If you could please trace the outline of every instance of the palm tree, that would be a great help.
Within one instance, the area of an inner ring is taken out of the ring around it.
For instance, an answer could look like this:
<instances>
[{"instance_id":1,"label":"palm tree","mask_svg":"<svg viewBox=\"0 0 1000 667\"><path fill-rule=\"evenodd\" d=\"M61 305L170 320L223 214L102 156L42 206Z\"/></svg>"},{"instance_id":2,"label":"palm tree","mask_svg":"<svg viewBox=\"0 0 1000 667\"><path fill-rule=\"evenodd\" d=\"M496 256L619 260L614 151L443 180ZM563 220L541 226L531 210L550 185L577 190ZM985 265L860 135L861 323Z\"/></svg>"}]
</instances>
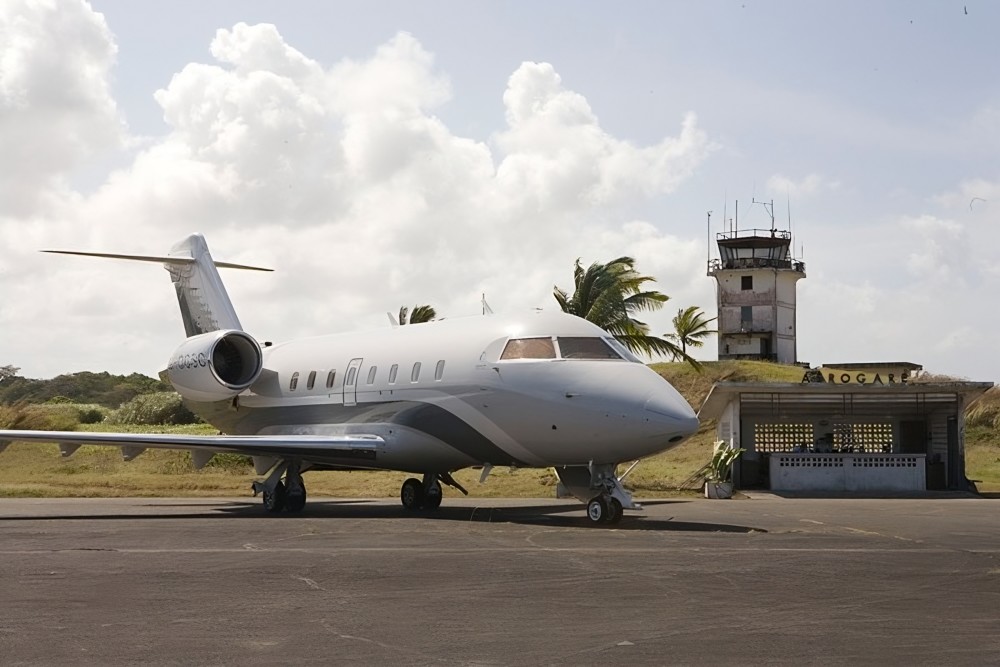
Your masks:
<instances>
[{"instance_id":1,"label":"palm tree","mask_svg":"<svg viewBox=\"0 0 1000 667\"><path fill-rule=\"evenodd\" d=\"M398 320L400 325L424 323L431 321L436 318L436 311L432 306L426 305L418 305L413 308L411 313L408 307L402 306L399 311Z\"/></svg>"},{"instance_id":2,"label":"palm tree","mask_svg":"<svg viewBox=\"0 0 1000 667\"><path fill-rule=\"evenodd\" d=\"M652 277L639 274L635 268L635 260L624 255L605 264L594 263L584 270L579 259L575 262L574 275L575 288L572 296L555 286L553 294L563 311L582 317L606 330L631 351L648 355L665 354L675 358L683 353L671 341L648 335L649 326L633 317L637 312L659 310L670 297L655 290L643 290L644 283L656 281Z\"/></svg>"},{"instance_id":3,"label":"palm tree","mask_svg":"<svg viewBox=\"0 0 1000 667\"><path fill-rule=\"evenodd\" d=\"M682 353L686 354L687 347L702 347L704 343L703 339L718 332L709 328L709 324L718 318L706 319L705 314L696 306L692 306L685 309L678 310L678 314L672 320L676 332L664 334L665 337L680 343Z\"/></svg>"}]
</instances>

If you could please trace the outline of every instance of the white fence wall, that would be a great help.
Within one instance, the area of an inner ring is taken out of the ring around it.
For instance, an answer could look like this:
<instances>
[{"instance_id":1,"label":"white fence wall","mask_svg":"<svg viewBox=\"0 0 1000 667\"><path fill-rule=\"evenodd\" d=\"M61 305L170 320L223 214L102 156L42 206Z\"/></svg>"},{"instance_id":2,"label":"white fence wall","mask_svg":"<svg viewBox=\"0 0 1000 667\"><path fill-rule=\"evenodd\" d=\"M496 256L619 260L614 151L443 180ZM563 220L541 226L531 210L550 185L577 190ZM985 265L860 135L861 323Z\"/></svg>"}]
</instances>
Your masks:
<instances>
[{"instance_id":1,"label":"white fence wall","mask_svg":"<svg viewBox=\"0 0 1000 667\"><path fill-rule=\"evenodd\" d=\"M847 492L880 491L924 491L926 487L925 454L803 454L787 453L770 455L770 489L778 491L843 491Z\"/></svg>"}]
</instances>

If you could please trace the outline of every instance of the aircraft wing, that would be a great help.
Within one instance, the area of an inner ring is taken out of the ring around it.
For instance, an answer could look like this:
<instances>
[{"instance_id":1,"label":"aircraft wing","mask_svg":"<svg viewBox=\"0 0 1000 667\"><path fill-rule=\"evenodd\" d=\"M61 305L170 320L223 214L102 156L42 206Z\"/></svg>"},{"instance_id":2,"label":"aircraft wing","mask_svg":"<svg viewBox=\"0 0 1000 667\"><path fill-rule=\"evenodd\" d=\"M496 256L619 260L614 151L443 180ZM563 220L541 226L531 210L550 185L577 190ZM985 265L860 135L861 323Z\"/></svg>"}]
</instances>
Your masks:
<instances>
[{"instance_id":1,"label":"aircraft wing","mask_svg":"<svg viewBox=\"0 0 1000 667\"><path fill-rule=\"evenodd\" d=\"M69 456L83 445L120 446L125 460L130 460L149 448L190 450L197 466L205 465L214 453L228 452L260 457L282 458L292 456L315 460L330 459L374 460L377 448L385 442L380 436L363 434L330 436L312 435L218 435L212 436L194 435L81 432L61 431L0 430L0 452L12 441L49 442L58 443L63 456Z\"/></svg>"}]
</instances>

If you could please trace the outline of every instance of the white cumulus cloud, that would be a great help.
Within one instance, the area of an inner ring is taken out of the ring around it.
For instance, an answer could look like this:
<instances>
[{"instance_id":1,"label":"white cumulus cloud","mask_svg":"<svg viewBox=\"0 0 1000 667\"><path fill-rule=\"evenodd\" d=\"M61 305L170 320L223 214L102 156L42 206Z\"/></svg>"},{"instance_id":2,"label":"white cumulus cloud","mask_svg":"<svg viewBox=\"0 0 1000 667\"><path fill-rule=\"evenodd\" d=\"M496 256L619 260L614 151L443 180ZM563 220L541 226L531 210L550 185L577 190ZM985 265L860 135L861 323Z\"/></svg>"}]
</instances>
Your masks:
<instances>
[{"instance_id":1,"label":"white cumulus cloud","mask_svg":"<svg viewBox=\"0 0 1000 667\"><path fill-rule=\"evenodd\" d=\"M226 272L225 278L243 323L251 333L270 340L385 324L384 311L426 302L448 317L475 314L483 292L495 311L554 305L551 287L571 285L573 260L604 261L628 253L681 305L707 296L700 249L677 233L642 220L620 219L615 207L623 201L668 195L696 170L712 148L691 114L654 146L635 146L604 131L583 94L565 88L551 63L525 63L512 74L503 95L508 125L481 139L457 136L435 113L452 95L448 76L436 67L433 55L411 34L399 33L364 58L321 64L285 42L276 26L239 24L218 31L209 48L214 61L187 64L155 92L169 132L146 143L126 167L113 171L93 193L72 192L56 182L85 152L40 168L34 181L53 202L48 209L30 208L0 222L0 243L17 248L0 280L6 298L0 313L6 359L37 377L81 369L155 372L178 341L181 330L166 273L144 265L36 255L35 248L52 247L158 254L191 231L205 232L216 259L272 266L277 272L267 275ZM121 146L121 126L106 84L116 47L106 24L83 2L65 2L77 15L63 30L48 25L50 4L15 2L23 33L34 35L26 54L54 53L72 35L88 35L76 52L98 75L78 81L85 114L39 95L20 95L17 109L24 119L46 108L68 120L50 128L49 145L74 145L75 137L85 137L87 151ZM67 60L59 68L85 67Z\"/></svg>"},{"instance_id":2,"label":"white cumulus cloud","mask_svg":"<svg viewBox=\"0 0 1000 667\"><path fill-rule=\"evenodd\" d=\"M0 215L30 215L39 211L57 191L62 189L69 174L86 159L101 151L118 149L124 138L124 128L114 101L110 95L108 76L117 52L105 19L84 2L58 2L54 0L34 0L30 2L12 1L0 3L0 142L3 164L0 174Z\"/></svg>"}]
</instances>

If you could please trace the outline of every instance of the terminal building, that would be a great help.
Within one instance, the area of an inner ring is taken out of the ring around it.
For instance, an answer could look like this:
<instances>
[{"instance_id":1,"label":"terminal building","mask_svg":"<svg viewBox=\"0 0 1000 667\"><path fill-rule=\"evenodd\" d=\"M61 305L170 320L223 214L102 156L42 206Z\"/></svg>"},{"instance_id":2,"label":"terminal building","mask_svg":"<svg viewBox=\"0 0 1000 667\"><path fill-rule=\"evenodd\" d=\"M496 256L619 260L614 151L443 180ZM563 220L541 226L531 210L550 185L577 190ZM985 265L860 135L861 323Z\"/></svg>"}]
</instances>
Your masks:
<instances>
[{"instance_id":1,"label":"terminal building","mask_svg":"<svg viewBox=\"0 0 1000 667\"><path fill-rule=\"evenodd\" d=\"M804 373L802 383L761 383L717 382L699 410L699 419L716 421L717 438L745 450L732 472L735 488L798 492L847 492L856 493L919 492L927 490L967 490L964 445L964 409L994 385L990 382L924 382L910 378L919 365L906 363L876 364L839 364Z\"/></svg>"},{"instance_id":2,"label":"terminal building","mask_svg":"<svg viewBox=\"0 0 1000 667\"><path fill-rule=\"evenodd\" d=\"M920 492L927 490L966 490L964 443L964 410L994 384L989 382L922 382L914 375L923 368L913 363L833 363L813 370L798 361L796 337L796 283L805 276L805 263L792 257L792 233L774 228L772 203L771 229L733 229L716 235L719 257L708 261L708 275L717 280L718 359L751 359L803 365L802 383L716 383L698 412L701 420L715 420L718 439L745 450L732 471L735 488L797 492L838 493Z\"/></svg>"}]
</instances>

